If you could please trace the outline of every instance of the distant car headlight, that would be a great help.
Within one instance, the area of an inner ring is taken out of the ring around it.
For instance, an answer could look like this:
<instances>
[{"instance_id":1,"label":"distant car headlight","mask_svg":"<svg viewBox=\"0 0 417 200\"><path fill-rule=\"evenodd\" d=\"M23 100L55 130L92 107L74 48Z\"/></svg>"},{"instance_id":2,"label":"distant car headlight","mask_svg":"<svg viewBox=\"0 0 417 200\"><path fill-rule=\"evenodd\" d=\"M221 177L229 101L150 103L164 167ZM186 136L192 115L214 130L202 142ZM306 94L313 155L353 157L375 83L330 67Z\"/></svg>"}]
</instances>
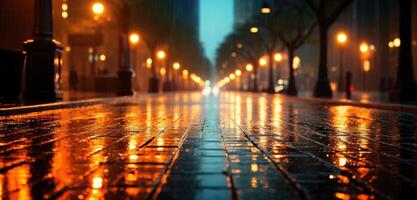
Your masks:
<instances>
[{"instance_id":1,"label":"distant car headlight","mask_svg":"<svg viewBox=\"0 0 417 200\"><path fill-rule=\"evenodd\" d=\"M209 96L211 93L211 88L209 87L205 87L202 92L204 96Z\"/></svg>"}]
</instances>

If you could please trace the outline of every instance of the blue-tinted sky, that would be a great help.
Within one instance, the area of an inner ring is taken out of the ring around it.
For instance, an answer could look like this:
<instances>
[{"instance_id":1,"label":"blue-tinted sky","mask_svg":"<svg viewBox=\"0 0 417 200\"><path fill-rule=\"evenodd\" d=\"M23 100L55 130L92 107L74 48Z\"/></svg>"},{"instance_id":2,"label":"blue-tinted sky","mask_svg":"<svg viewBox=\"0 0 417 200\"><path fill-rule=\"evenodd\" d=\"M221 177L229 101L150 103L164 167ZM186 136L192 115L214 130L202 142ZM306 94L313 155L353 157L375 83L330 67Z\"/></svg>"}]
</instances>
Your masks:
<instances>
[{"instance_id":1,"label":"blue-tinted sky","mask_svg":"<svg viewBox=\"0 0 417 200\"><path fill-rule=\"evenodd\" d=\"M214 63L215 56L216 50L220 43L224 40L225 36L231 32L233 27L233 13L234 5L233 0L200 0L200 39L203 45L206 54L209 59Z\"/></svg>"}]
</instances>

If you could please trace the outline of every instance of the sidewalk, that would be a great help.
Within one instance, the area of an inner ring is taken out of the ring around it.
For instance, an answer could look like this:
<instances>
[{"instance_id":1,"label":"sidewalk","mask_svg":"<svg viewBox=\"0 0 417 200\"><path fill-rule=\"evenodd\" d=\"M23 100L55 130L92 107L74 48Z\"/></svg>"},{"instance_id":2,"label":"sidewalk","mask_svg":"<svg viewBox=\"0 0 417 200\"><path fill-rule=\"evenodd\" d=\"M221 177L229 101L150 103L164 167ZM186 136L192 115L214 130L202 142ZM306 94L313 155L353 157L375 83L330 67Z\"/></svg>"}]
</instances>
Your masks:
<instances>
[{"instance_id":1,"label":"sidewalk","mask_svg":"<svg viewBox=\"0 0 417 200\"><path fill-rule=\"evenodd\" d=\"M329 199L405 198L417 194L417 114L365 108L345 105L335 105L302 100L276 95L241 93L224 93L219 97L205 97L198 93L181 93L129 98L116 98L111 101L88 106L32 112L25 114L0 117L0 179L1 197L12 199L20 198L37 199L47 198L70 199L124 199L128 198L143 199Z\"/></svg>"}]
</instances>

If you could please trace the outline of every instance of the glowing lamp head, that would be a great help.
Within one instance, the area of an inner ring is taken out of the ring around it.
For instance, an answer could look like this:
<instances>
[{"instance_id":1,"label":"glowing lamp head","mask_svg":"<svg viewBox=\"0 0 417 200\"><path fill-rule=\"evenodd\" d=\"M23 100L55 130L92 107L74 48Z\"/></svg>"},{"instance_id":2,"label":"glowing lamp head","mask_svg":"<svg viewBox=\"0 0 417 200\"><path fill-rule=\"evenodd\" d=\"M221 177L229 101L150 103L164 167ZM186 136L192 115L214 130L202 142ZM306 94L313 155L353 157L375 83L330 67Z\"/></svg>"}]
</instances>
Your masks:
<instances>
[{"instance_id":1,"label":"glowing lamp head","mask_svg":"<svg viewBox=\"0 0 417 200\"><path fill-rule=\"evenodd\" d=\"M232 81L233 80L236 78L235 74L230 74L229 77Z\"/></svg>"},{"instance_id":2,"label":"glowing lamp head","mask_svg":"<svg viewBox=\"0 0 417 200\"><path fill-rule=\"evenodd\" d=\"M105 7L104 9L104 4L100 2L95 2L94 4L93 2L92 9L92 10L95 15L99 15L103 14Z\"/></svg>"},{"instance_id":3,"label":"glowing lamp head","mask_svg":"<svg viewBox=\"0 0 417 200\"><path fill-rule=\"evenodd\" d=\"M180 63L176 62L174 63L173 64L173 69L175 70L179 70L180 68Z\"/></svg>"},{"instance_id":4,"label":"glowing lamp head","mask_svg":"<svg viewBox=\"0 0 417 200\"><path fill-rule=\"evenodd\" d=\"M161 60L165 58L166 57L166 53L163 51L161 50L157 52L157 55L158 59L162 59Z\"/></svg>"},{"instance_id":5,"label":"glowing lamp head","mask_svg":"<svg viewBox=\"0 0 417 200\"><path fill-rule=\"evenodd\" d=\"M259 61L259 65L262 66L266 66L267 64L267 60L264 58L260 58Z\"/></svg>"},{"instance_id":6,"label":"glowing lamp head","mask_svg":"<svg viewBox=\"0 0 417 200\"><path fill-rule=\"evenodd\" d=\"M236 70L235 73L236 76L239 77L242 75L242 71L240 70Z\"/></svg>"},{"instance_id":7,"label":"glowing lamp head","mask_svg":"<svg viewBox=\"0 0 417 200\"><path fill-rule=\"evenodd\" d=\"M274 60L277 62L281 62L283 57L281 53L276 53L274 56Z\"/></svg>"},{"instance_id":8,"label":"glowing lamp head","mask_svg":"<svg viewBox=\"0 0 417 200\"><path fill-rule=\"evenodd\" d=\"M251 27L250 30L251 33L256 33L260 30L256 27Z\"/></svg>"},{"instance_id":9,"label":"glowing lamp head","mask_svg":"<svg viewBox=\"0 0 417 200\"><path fill-rule=\"evenodd\" d=\"M246 71L250 72L253 71L254 68L252 64L247 64L246 67Z\"/></svg>"},{"instance_id":10,"label":"glowing lamp head","mask_svg":"<svg viewBox=\"0 0 417 200\"><path fill-rule=\"evenodd\" d=\"M369 45L365 42L361 43L361 44L359 48L361 53L365 54L366 53L369 51Z\"/></svg>"},{"instance_id":11,"label":"glowing lamp head","mask_svg":"<svg viewBox=\"0 0 417 200\"><path fill-rule=\"evenodd\" d=\"M342 32L341 32L337 34L337 42L342 45L346 43L348 39L348 37L346 33Z\"/></svg>"},{"instance_id":12,"label":"glowing lamp head","mask_svg":"<svg viewBox=\"0 0 417 200\"><path fill-rule=\"evenodd\" d=\"M136 44L139 42L140 38L138 34L136 33L132 33L131 35L130 33L129 39L130 43L135 45Z\"/></svg>"},{"instance_id":13,"label":"glowing lamp head","mask_svg":"<svg viewBox=\"0 0 417 200\"><path fill-rule=\"evenodd\" d=\"M397 37L397 38L394 39L393 42L394 47L398 47L397 48L401 46L401 39Z\"/></svg>"},{"instance_id":14,"label":"glowing lamp head","mask_svg":"<svg viewBox=\"0 0 417 200\"><path fill-rule=\"evenodd\" d=\"M183 76L188 76L189 72L188 70L183 70L182 72Z\"/></svg>"},{"instance_id":15,"label":"glowing lamp head","mask_svg":"<svg viewBox=\"0 0 417 200\"><path fill-rule=\"evenodd\" d=\"M267 14L271 13L272 9L271 8L267 3L268 2L264 2L261 8L261 13L263 14Z\"/></svg>"}]
</instances>

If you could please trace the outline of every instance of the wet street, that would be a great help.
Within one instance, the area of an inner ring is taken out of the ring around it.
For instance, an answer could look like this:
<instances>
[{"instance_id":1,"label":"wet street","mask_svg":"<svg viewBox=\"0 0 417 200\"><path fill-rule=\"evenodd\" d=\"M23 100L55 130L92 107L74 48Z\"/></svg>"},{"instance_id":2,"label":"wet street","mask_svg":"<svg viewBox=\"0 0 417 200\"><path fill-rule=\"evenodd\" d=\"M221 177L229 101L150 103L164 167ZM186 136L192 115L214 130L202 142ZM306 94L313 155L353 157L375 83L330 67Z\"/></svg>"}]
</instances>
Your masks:
<instances>
[{"instance_id":1,"label":"wet street","mask_svg":"<svg viewBox=\"0 0 417 200\"><path fill-rule=\"evenodd\" d=\"M417 193L417 114L345 106L332 106L321 103L307 102L282 96L244 93L223 93L218 97L204 96L199 93L182 93L119 99L111 103L74 108L36 112L27 114L0 117L0 191L1 199L157 199L414 199Z\"/></svg>"}]
</instances>

